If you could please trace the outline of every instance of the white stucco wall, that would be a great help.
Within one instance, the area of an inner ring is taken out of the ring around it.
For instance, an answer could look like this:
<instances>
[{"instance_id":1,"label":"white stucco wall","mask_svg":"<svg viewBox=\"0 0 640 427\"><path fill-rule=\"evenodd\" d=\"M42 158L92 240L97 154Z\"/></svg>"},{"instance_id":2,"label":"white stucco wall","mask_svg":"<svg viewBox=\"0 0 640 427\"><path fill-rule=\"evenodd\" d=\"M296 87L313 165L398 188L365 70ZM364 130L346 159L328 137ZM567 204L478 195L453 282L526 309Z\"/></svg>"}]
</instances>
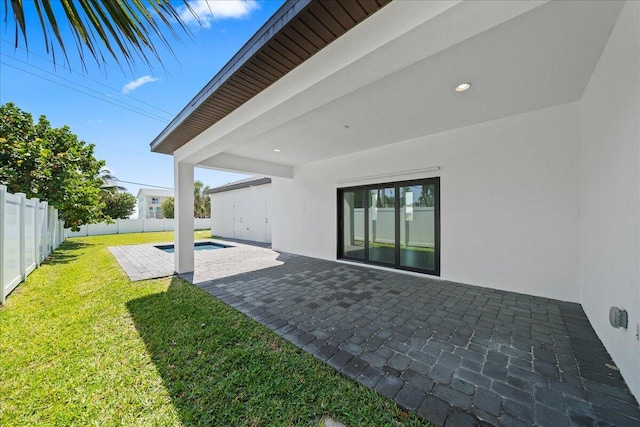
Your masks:
<instances>
[{"instance_id":1,"label":"white stucco wall","mask_svg":"<svg viewBox=\"0 0 640 427\"><path fill-rule=\"evenodd\" d=\"M216 236L263 242L271 242L271 221L270 217L271 193L271 183L247 188L211 194L211 233Z\"/></svg>"},{"instance_id":2,"label":"white stucco wall","mask_svg":"<svg viewBox=\"0 0 640 427\"><path fill-rule=\"evenodd\" d=\"M635 395L640 398L640 343L635 336L640 320L640 65L640 3L627 2L580 102L582 145L580 214L580 294L583 307L597 333L609 351ZM607 317L610 305L626 309L629 315L629 328L625 330L612 328Z\"/></svg>"},{"instance_id":3,"label":"white stucco wall","mask_svg":"<svg viewBox=\"0 0 640 427\"><path fill-rule=\"evenodd\" d=\"M335 259L337 248L337 188L376 182L387 182L426 177L441 176L441 275L443 279L578 302L578 272L579 138L578 103L571 103L560 106L459 129L342 157L296 167L293 179L274 179L274 249L327 259ZM338 182L347 179L397 173L393 176ZM417 173L401 173L439 166L440 171Z\"/></svg>"}]
</instances>

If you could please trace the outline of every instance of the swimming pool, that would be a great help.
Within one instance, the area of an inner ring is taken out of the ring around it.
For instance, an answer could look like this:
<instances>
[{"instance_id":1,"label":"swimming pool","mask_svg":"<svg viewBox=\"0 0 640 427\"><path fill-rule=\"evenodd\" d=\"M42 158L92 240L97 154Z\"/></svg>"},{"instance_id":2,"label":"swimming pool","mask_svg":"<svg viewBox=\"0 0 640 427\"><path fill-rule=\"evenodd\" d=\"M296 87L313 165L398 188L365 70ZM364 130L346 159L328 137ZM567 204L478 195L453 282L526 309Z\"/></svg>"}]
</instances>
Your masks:
<instances>
[{"instance_id":1,"label":"swimming pool","mask_svg":"<svg viewBox=\"0 0 640 427\"><path fill-rule=\"evenodd\" d=\"M228 248L232 246L229 246L212 242L195 242L194 245L194 251L202 251L218 249ZM168 253L174 253L175 249L173 243L168 245L156 245L155 247Z\"/></svg>"}]
</instances>

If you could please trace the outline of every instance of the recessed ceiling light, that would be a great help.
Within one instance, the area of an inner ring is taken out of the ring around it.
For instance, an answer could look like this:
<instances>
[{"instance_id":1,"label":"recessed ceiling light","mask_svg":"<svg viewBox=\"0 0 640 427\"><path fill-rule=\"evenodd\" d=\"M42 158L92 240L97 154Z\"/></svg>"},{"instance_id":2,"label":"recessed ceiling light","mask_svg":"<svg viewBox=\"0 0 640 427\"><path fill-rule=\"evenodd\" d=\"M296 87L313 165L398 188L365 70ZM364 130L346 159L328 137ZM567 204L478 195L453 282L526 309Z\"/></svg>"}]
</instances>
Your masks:
<instances>
[{"instance_id":1,"label":"recessed ceiling light","mask_svg":"<svg viewBox=\"0 0 640 427\"><path fill-rule=\"evenodd\" d=\"M273 149L274 152L281 152L281 150L277 148Z\"/></svg>"},{"instance_id":2,"label":"recessed ceiling light","mask_svg":"<svg viewBox=\"0 0 640 427\"><path fill-rule=\"evenodd\" d=\"M466 91L467 90L471 87L471 83L461 83L455 87L455 91L460 92Z\"/></svg>"}]
</instances>

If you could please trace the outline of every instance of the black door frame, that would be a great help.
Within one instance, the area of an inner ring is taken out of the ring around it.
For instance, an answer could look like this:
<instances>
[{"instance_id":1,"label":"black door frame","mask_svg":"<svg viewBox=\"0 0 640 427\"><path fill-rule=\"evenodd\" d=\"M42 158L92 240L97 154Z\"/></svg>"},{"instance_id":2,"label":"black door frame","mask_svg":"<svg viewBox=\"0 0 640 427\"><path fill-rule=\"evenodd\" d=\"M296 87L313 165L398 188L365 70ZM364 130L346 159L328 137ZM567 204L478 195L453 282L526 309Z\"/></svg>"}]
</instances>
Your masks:
<instances>
[{"instance_id":1,"label":"black door frame","mask_svg":"<svg viewBox=\"0 0 640 427\"><path fill-rule=\"evenodd\" d=\"M435 177L412 180L370 184L351 187L337 188L337 212L338 216L337 239L337 258L366 264L377 265L397 269L418 272L438 276L440 276L440 177ZM400 230L400 187L415 185L434 185L434 238L435 242L434 271L401 265ZM395 188L395 260L393 264L371 261L369 255L369 191L373 189L386 188ZM345 256L344 251L344 207L343 198L344 192L362 191L364 206L364 237L365 241L364 254L364 259Z\"/></svg>"}]
</instances>

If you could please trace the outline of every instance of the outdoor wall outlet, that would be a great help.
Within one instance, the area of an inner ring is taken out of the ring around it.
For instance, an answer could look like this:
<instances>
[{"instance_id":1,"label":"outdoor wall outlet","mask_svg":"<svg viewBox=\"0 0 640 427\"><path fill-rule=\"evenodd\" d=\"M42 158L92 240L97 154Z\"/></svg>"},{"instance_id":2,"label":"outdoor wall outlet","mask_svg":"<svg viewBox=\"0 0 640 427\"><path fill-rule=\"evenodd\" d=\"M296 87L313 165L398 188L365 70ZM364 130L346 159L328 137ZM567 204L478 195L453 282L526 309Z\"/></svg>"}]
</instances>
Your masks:
<instances>
[{"instance_id":1,"label":"outdoor wall outlet","mask_svg":"<svg viewBox=\"0 0 640 427\"><path fill-rule=\"evenodd\" d=\"M627 311L616 307L610 307L609 319L611 324L614 328L622 328L627 329L628 325L628 318Z\"/></svg>"}]
</instances>

